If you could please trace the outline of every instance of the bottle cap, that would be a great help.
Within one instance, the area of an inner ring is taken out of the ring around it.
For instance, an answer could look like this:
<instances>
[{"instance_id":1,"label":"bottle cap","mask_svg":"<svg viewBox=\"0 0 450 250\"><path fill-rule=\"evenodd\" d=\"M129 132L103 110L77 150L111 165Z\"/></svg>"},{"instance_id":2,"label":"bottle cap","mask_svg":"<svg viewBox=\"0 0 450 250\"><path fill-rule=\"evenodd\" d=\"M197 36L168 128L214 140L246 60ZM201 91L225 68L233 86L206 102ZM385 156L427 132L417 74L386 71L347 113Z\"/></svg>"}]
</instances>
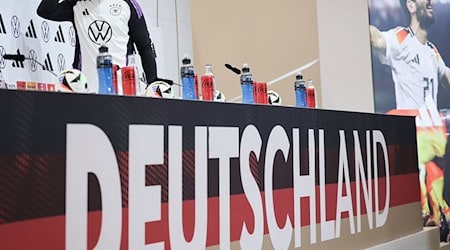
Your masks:
<instances>
[{"instance_id":1,"label":"bottle cap","mask_svg":"<svg viewBox=\"0 0 450 250\"><path fill-rule=\"evenodd\" d=\"M311 86L309 87L313 86L313 81L314 80L310 79L308 81L308 86Z\"/></svg>"},{"instance_id":2,"label":"bottle cap","mask_svg":"<svg viewBox=\"0 0 450 250\"><path fill-rule=\"evenodd\" d=\"M105 53L109 51L107 50L109 50L107 46L103 45L99 47L99 52L101 53Z\"/></svg>"},{"instance_id":3,"label":"bottle cap","mask_svg":"<svg viewBox=\"0 0 450 250\"><path fill-rule=\"evenodd\" d=\"M303 78L303 74L302 76L301 72L298 72L296 75L296 80L302 80Z\"/></svg>"},{"instance_id":4,"label":"bottle cap","mask_svg":"<svg viewBox=\"0 0 450 250\"><path fill-rule=\"evenodd\" d=\"M185 64L190 64L191 63L191 59L190 59L188 54L185 54L182 60L182 63Z\"/></svg>"},{"instance_id":5,"label":"bottle cap","mask_svg":"<svg viewBox=\"0 0 450 250\"><path fill-rule=\"evenodd\" d=\"M244 63L242 67L242 71L243 73L247 73L251 70L250 69L247 63Z\"/></svg>"}]
</instances>

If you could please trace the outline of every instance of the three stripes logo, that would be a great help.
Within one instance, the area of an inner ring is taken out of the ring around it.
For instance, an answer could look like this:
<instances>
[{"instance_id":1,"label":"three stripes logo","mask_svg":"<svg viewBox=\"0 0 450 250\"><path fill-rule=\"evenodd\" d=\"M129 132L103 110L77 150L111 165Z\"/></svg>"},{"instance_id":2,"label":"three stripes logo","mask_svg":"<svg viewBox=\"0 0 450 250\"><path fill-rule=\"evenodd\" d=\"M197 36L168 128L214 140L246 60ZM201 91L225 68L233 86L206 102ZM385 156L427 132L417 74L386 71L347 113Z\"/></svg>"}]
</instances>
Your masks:
<instances>
[{"instance_id":1,"label":"three stripes logo","mask_svg":"<svg viewBox=\"0 0 450 250\"><path fill-rule=\"evenodd\" d=\"M37 36L35 28L33 21L34 20L31 20L26 32L25 36L29 38L37 38Z\"/></svg>"},{"instance_id":2,"label":"three stripes logo","mask_svg":"<svg viewBox=\"0 0 450 250\"><path fill-rule=\"evenodd\" d=\"M24 63L25 62L16 60L12 62L12 67L17 68L24 68ZM17 49L17 55L20 55L18 56L23 55L21 54L19 49Z\"/></svg>"},{"instance_id":3,"label":"three stripes logo","mask_svg":"<svg viewBox=\"0 0 450 250\"><path fill-rule=\"evenodd\" d=\"M5 27L3 19L1 13L0 16L0 34L7 34L6 28Z\"/></svg>"},{"instance_id":4,"label":"three stripes logo","mask_svg":"<svg viewBox=\"0 0 450 250\"><path fill-rule=\"evenodd\" d=\"M61 25L59 25L56 35L54 39L55 42L65 43L65 40Z\"/></svg>"},{"instance_id":5,"label":"three stripes logo","mask_svg":"<svg viewBox=\"0 0 450 250\"><path fill-rule=\"evenodd\" d=\"M47 53L46 58L44 61L43 71L44 70L48 71L52 71L54 70L53 67L50 57L50 55L51 54Z\"/></svg>"},{"instance_id":6,"label":"three stripes logo","mask_svg":"<svg viewBox=\"0 0 450 250\"><path fill-rule=\"evenodd\" d=\"M86 10L82 11L82 13L84 16L88 16L89 14L89 13L88 9L84 9Z\"/></svg>"}]
</instances>

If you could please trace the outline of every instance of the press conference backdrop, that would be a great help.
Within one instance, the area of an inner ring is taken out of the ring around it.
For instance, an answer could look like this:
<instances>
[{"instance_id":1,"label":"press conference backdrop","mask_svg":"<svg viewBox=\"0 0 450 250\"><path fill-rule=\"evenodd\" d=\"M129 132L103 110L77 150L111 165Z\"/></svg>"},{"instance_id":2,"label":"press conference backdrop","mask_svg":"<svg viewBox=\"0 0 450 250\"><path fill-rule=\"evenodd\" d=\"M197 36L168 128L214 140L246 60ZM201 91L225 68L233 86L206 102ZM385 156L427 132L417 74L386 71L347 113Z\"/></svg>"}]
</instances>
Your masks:
<instances>
[{"instance_id":1,"label":"press conference backdrop","mask_svg":"<svg viewBox=\"0 0 450 250\"><path fill-rule=\"evenodd\" d=\"M54 22L39 17L35 12L41 0L22 0L18 1L0 0L1 7L0 12L0 70L7 83L9 88L17 88L18 83L20 88L50 90L56 81L56 77L47 71L57 74L62 70L71 67L74 55L75 41L75 31L71 22ZM178 82L178 63L185 52L192 55L192 37L190 15L190 0L179 1L175 0L141 0L139 2L143 10L151 36L156 49L159 76L173 80ZM23 62L3 59L5 54L19 54L35 60L27 60ZM42 63L43 67L38 65L35 61Z\"/></svg>"}]
</instances>

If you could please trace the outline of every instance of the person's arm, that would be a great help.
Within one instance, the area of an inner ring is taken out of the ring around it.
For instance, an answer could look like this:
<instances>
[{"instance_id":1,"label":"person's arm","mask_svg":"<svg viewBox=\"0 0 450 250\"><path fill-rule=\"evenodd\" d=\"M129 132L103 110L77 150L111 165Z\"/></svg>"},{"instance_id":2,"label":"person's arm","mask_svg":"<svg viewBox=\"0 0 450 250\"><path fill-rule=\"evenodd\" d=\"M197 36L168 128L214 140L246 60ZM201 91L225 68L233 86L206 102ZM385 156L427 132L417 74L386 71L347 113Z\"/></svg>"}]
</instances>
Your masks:
<instances>
[{"instance_id":1,"label":"person's arm","mask_svg":"<svg viewBox=\"0 0 450 250\"><path fill-rule=\"evenodd\" d=\"M447 86L449 86L450 84L450 68L446 67L445 68L444 73L442 78L440 79L442 80L444 85Z\"/></svg>"},{"instance_id":2,"label":"person's arm","mask_svg":"<svg viewBox=\"0 0 450 250\"><path fill-rule=\"evenodd\" d=\"M147 84L154 82L157 78L157 67L155 58L155 54L152 47L152 43L142 11L140 7L135 1L131 1L134 3L130 3L131 11L131 17L129 23L129 33L131 40L136 46L141 58L142 64L147 80Z\"/></svg>"},{"instance_id":3,"label":"person's arm","mask_svg":"<svg viewBox=\"0 0 450 250\"><path fill-rule=\"evenodd\" d=\"M372 48L376 49L377 52L384 56L386 55L386 41L380 30L374 26L370 25L369 27L370 37L370 41Z\"/></svg>"},{"instance_id":4,"label":"person's arm","mask_svg":"<svg viewBox=\"0 0 450 250\"><path fill-rule=\"evenodd\" d=\"M56 21L73 21L74 19L73 6L75 5L76 1L77 0L66 0L59 3L59 0L42 0L39 6L38 5L37 14L41 17L49 20Z\"/></svg>"}]
</instances>

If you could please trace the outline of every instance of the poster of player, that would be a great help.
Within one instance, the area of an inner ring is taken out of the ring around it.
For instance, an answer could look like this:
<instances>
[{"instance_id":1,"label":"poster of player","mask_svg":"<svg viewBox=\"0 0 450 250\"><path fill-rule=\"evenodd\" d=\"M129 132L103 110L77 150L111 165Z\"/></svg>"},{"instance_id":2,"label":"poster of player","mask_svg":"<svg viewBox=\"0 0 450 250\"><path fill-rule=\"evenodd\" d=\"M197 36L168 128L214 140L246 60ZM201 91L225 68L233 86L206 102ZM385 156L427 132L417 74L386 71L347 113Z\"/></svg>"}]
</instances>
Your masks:
<instances>
[{"instance_id":1,"label":"poster of player","mask_svg":"<svg viewBox=\"0 0 450 250\"><path fill-rule=\"evenodd\" d=\"M450 4L445 1L417 0L368 0L369 11L370 37L372 56L373 81L375 109L376 113L390 113L416 116L419 169L421 189L422 212L424 220L424 225L439 225L441 213L450 219L450 210L447 204L450 200L450 178L449 171L445 171L448 156L447 149L447 126L445 121L446 109L450 109L450 70L447 66L450 62L450 45L448 33L448 25L450 21Z\"/></svg>"}]
</instances>

